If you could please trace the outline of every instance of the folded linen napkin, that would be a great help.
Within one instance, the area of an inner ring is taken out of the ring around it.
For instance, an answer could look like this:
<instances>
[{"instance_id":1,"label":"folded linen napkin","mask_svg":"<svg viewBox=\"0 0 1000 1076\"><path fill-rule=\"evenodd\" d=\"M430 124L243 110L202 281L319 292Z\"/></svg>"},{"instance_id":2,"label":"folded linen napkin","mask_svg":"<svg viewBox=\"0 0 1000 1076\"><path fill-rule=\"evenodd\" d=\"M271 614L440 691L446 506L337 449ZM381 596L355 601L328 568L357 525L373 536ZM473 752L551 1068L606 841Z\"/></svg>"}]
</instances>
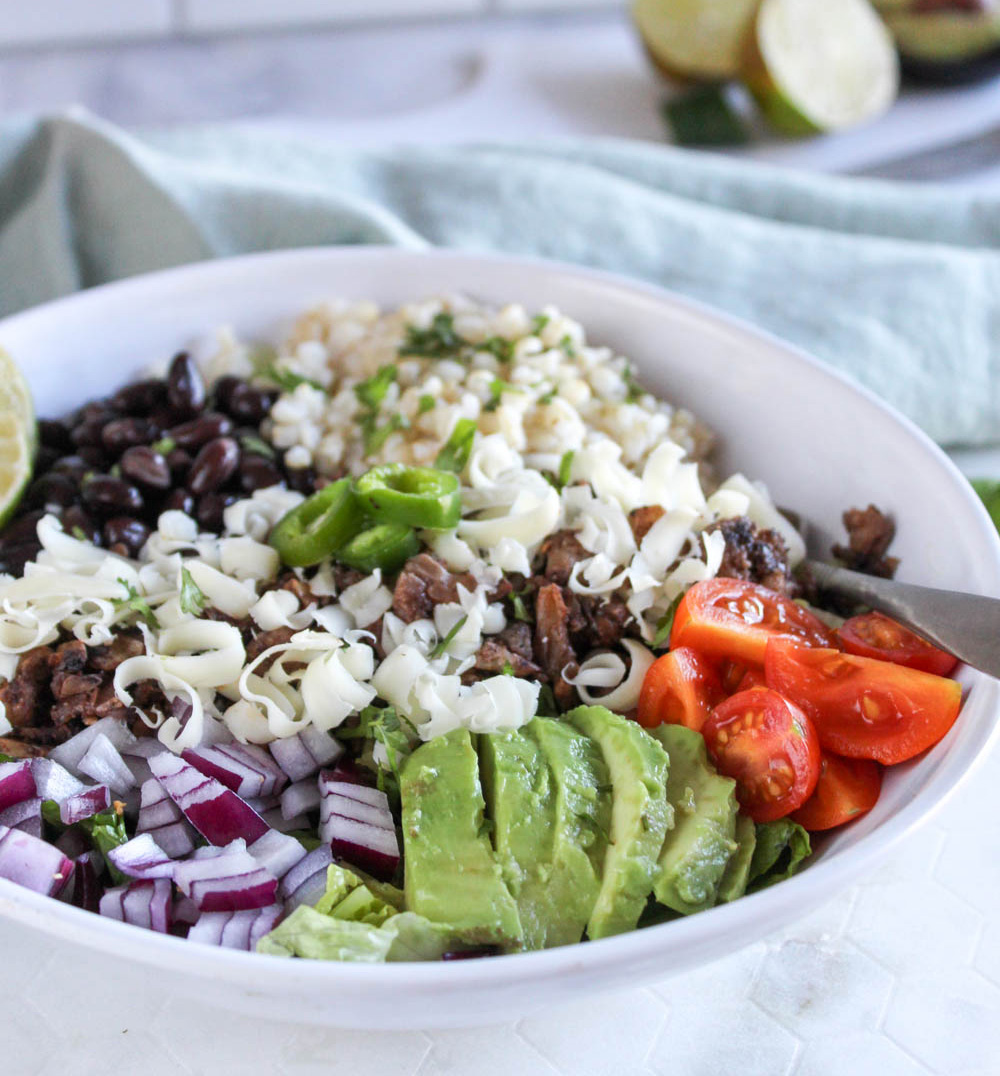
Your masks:
<instances>
[{"instance_id":1,"label":"folded linen napkin","mask_svg":"<svg viewBox=\"0 0 1000 1076\"><path fill-rule=\"evenodd\" d=\"M392 243L412 247L431 245L544 256L609 270L657 283L731 312L796 343L872 388L945 444L1000 443L1000 194L806 175L667 147L611 140L509 145L359 150L217 126L130 134L78 111L57 117L9 119L0 129L0 315L85 287L152 269L247 251L322 244Z\"/></svg>"}]
</instances>

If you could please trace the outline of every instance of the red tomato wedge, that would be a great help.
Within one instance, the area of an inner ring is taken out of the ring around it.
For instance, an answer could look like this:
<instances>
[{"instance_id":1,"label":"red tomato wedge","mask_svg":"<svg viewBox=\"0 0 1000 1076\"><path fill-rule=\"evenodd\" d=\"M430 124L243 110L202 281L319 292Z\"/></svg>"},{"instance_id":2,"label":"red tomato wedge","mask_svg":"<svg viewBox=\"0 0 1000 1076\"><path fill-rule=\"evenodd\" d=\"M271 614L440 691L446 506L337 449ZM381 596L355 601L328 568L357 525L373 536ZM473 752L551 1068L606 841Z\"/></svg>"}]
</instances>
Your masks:
<instances>
[{"instance_id":1,"label":"red tomato wedge","mask_svg":"<svg viewBox=\"0 0 1000 1076\"><path fill-rule=\"evenodd\" d=\"M759 666L763 665L768 640L774 637L789 638L809 645L827 647L835 645L834 635L818 618L794 602L764 587L741 580L719 577L694 584L685 594L676 611L670 638L670 649L687 645L703 653Z\"/></svg>"},{"instance_id":2,"label":"red tomato wedge","mask_svg":"<svg viewBox=\"0 0 1000 1076\"><path fill-rule=\"evenodd\" d=\"M742 808L756 822L772 821L784 817L804 804L814 791L820 771L820 747L816 731L808 717L796 706L774 691L764 688L755 688L732 696L715 709L701 729L707 748L720 773L737 780L736 795Z\"/></svg>"},{"instance_id":3,"label":"red tomato wedge","mask_svg":"<svg viewBox=\"0 0 1000 1076\"><path fill-rule=\"evenodd\" d=\"M765 670L767 685L796 703L815 722L823 748L850 758L868 758L888 765L911 759L939 741L953 725L961 704L961 687L956 681L891 663L844 653L836 649L805 647L787 639L773 638L767 647Z\"/></svg>"},{"instance_id":4,"label":"red tomato wedge","mask_svg":"<svg viewBox=\"0 0 1000 1076\"><path fill-rule=\"evenodd\" d=\"M849 619L837 632L842 646L847 652L861 656L887 661L941 676L948 676L959 663L955 657L935 647L915 633L880 612L874 611Z\"/></svg>"},{"instance_id":5,"label":"red tomato wedge","mask_svg":"<svg viewBox=\"0 0 1000 1076\"><path fill-rule=\"evenodd\" d=\"M819 777L814 793L791 817L810 832L830 829L860 817L876 804L881 789L882 771L877 763L866 759L848 759L822 751Z\"/></svg>"},{"instance_id":6,"label":"red tomato wedge","mask_svg":"<svg viewBox=\"0 0 1000 1076\"><path fill-rule=\"evenodd\" d=\"M637 715L638 723L648 728L664 723L683 725L698 732L712 710L726 695L716 669L708 660L690 648L681 647L658 658L645 674L639 698Z\"/></svg>"},{"instance_id":7,"label":"red tomato wedge","mask_svg":"<svg viewBox=\"0 0 1000 1076\"><path fill-rule=\"evenodd\" d=\"M738 686L737 691L741 692L753 689L759 687L766 687L766 680L763 670L755 667L749 667L744 674Z\"/></svg>"}]
</instances>

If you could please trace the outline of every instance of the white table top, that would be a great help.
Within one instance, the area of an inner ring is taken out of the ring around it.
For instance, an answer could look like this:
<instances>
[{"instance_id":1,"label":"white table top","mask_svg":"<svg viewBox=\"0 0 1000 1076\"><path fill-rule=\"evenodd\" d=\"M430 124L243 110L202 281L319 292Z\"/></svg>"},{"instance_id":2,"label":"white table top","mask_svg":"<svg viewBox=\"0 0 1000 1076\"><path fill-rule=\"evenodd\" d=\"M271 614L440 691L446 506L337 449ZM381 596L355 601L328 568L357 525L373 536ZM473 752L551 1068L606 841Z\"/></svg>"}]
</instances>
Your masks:
<instances>
[{"instance_id":1,"label":"white table top","mask_svg":"<svg viewBox=\"0 0 1000 1076\"><path fill-rule=\"evenodd\" d=\"M860 885L781 933L692 974L539 1014L513 1025L448 1032L379 1033L328 1030L241 1017L178 997L163 997L149 974L0 922L4 969L0 1005L7 1016L0 1053L4 1076L77 1076L260 1073L287 1076L418 1076L535 1076L616 1074L782 1076L996 1076L1000 1069L1000 829L990 811L1000 758L994 756L942 812ZM101 114L127 124L226 119L360 144L601 134L662 140L657 104L663 92L620 15L480 21L406 28L0 56L0 113L82 102ZM794 166L841 172L869 168L896 156L989 131L1000 124L1000 81L971 89L907 95L890 115L861 131L795 144L766 138L740 154ZM1000 182L1000 162L993 160L948 180L987 186ZM1000 450L962 457L969 473L1000 475ZM283 75L294 60L297 78Z\"/></svg>"}]
</instances>

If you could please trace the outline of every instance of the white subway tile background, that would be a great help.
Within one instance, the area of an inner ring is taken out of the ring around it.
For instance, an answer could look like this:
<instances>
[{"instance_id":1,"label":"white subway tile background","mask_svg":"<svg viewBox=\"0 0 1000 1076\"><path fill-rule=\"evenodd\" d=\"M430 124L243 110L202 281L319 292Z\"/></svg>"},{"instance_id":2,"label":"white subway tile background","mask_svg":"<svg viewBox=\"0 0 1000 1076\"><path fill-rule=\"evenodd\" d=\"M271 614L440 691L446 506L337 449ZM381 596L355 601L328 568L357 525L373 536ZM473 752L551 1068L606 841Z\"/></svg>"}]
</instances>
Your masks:
<instances>
[{"instance_id":1,"label":"white subway tile background","mask_svg":"<svg viewBox=\"0 0 1000 1076\"><path fill-rule=\"evenodd\" d=\"M249 32L397 20L441 19L500 13L557 12L624 8L629 0L0 0L0 50L11 48L119 42L130 40L164 40L191 36Z\"/></svg>"}]
</instances>

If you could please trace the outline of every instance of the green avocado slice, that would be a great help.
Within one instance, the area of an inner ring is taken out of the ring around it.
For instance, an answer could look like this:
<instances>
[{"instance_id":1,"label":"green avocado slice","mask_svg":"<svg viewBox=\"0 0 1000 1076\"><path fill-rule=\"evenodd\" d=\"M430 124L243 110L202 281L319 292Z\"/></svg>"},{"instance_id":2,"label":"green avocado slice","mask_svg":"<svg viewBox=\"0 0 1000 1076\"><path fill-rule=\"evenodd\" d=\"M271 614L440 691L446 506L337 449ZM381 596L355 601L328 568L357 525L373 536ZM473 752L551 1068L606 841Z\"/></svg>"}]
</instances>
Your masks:
<instances>
[{"instance_id":1,"label":"green avocado slice","mask_svg":"<svg viewBox=\"0 0 1000 1076\"><path fill-rule=\"evenodd\" d=\"M486 817L492 821L493 846L507 887L517 903L526 949L544 949L551 903L547 895L553 852L555 806L550 772L544 756L537 744L516 730L482 735L478 738L481 780L486 804Z\"/></svg>"},{"instance_id":2,"label":"green avocado slice","mask_svg":"<svg viewBox=\"0 0 1000 1076\"><path fill-rule=\"evenodd\" d=\"M739 814L736 820L734 837L737 844L737 848L726 867L719 885L717 903L726 903L743 896L747 887L751 864L756 844L756 828L754 822L747 816Z\"/></svg>"},{"instance_id":3,"label":"green avocado slice","mask_svg":"<svg viewBox=\"0 0 1000 1076\"><path fill-rule=\"evenodd\" d=\"M522 731L540 747L549 768L553 793L553 823L550 870L545 892L546 903L544 945L550 947L579 942L598 898L612 812L610 778L600 750L594 742L562 721L537 716Z\"/></svg>"},{"instance_id":4,"label":"green avocado slice","mask_svg":"<svg viewBox=\"0 0 1000 1076\"><path fill-rule=\"evenodd\" d=\"M708 759L704 740L700 733L679 725L665 724L647 730L666 750L670 760L666 799L674 808L675 827L668 831L659 858L659 871L654 888L656 900L677 912L689 914L711 907L715 902L718 887L728 863L737 847L734 837L737 811L734 780L718 775Z\"/></svg>"},{"instance_id":5,"label":"green avocado slice","mask_svg":"<svg viewBox=\"0 0 1000 1076\"><path fill-rule=\"evenodd\" d=\"M612 786L612 814L609 844L605 856L601 886L587 929L590 939L598 939L635 929L657 877L659 853L667 831L673 821L673 813L665 797L669 760L664 749L637 724L600 706L581 706L565 714L566 721L598 743L608 768Z\"/></svg>"},{"instance_id":6,"label":"green avocado slice","mask_svg":"<svg viewBox=\"0 0 1000 1076\"><path fill-rule=\"evenodd\" d=\"M505 884L488 835L476 753L467 729L457 729L422 744L406 759L400 774L404 852L404 889L407 909L434 922L450 924L469 945L495 944L509 950L521 947L522 931L516 903Z\"/></svg>"}]
</instances>

